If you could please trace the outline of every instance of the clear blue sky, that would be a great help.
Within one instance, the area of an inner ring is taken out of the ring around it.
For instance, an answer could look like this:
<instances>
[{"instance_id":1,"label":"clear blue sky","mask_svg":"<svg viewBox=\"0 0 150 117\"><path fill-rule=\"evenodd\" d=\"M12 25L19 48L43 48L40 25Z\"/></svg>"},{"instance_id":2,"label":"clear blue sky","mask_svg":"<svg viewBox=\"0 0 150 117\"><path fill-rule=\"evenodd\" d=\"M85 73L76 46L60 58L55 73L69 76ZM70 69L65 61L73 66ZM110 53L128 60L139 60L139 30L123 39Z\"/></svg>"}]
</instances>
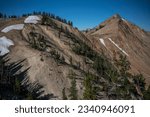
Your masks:
<instances>
[{"instance_id":1,"label":"clear blue sky","mask_svg":"<svg viewBox=\"0 0 150 117\"><path fill-rule=\"evenodd\" d=\"M142 28L146 30L150 31L150 0L5 0L1 0L0 3L0 12L2 12L11 15L21 15L22 13L26 13L34 11L45 11L50 12L67 19L73 21L74 25L80 29L90 28L94 27L103 21L115 14L118 13L124 18L132 22L133 22Z\"/></svg>"}]
</instances>

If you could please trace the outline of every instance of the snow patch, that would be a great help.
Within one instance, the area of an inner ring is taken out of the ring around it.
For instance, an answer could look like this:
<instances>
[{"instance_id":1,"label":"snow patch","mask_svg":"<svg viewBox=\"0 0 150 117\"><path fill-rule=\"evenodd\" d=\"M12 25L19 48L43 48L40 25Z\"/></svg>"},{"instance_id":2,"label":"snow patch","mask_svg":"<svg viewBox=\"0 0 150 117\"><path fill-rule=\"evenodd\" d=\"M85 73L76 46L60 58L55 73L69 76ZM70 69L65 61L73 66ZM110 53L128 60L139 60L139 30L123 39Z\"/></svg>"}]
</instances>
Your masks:
<instances>
[{"instance_id":1,"label":"snow patch","mask_svg":"<svg viewBox=\"0 0 150 117\"><path fill-rule=\"evenodd\" d=\"M121 18L121 20L127 23L128 21L123 18Z\"/></svg>"},{"instance_id":2,"label":"snow patch","mask_svg":"<svg viewBox=\"0 0 150 117\"><path fill-rule=\"evenodd\" d=\"M120 18L124 21L127 21L123 18Z\"/></svg>"},{"instance_id":3,"label":"snow patch","mask_svg":"<svg viewBox=\"0 0 150 117\"><path fill-rule=\"evenodd\" d=\"M125 51L121 48L110 38L108 38L111 42L112 43L121 51L126 55L129 56Z\"/></svg>"},{"instance_id":4,"label":"snow patch","mask_svg":"<svg viewBox=\"0 0 150 117\"><path fill-rule=\"evenodd\" d=\"M1 32L7 33L8 32L12 30L22 30L24 26L24 24L15 24L17 25L13 25L5 27Z\"/></svg>"},{"instance_id":5,"label":"snow patch","mask_svg":"<svg viewBox=\"0 0 150 117\"><path fill-rule=\"evenodd\" d=\"M4 36L2 37L0 37L0 56L4 55L8 53L9 53L9 48L8 50L9 46L14 45L13 41L12 41Z\"/></svg>"},{"instance_id":6,"label":"snow patch","mask_svg":"<svg viewBox=\"0 0 150 117\"><path fill-rule=\"evenodd\" d=\"M42 20L37 16L28 16L24 21L24 23L30 23L37 24L39 20Z\"/></svg>"},{"instance_id":7,"label":"snow patch","mask_svg":"<svg viewBox=\"0 0 150 117\"><path fill-rule=\"evenodd\" d=\"M104 41L105 40L101 38L99 39L102 44L106 47L106 45Z\"/></svg>"}]
</instances>

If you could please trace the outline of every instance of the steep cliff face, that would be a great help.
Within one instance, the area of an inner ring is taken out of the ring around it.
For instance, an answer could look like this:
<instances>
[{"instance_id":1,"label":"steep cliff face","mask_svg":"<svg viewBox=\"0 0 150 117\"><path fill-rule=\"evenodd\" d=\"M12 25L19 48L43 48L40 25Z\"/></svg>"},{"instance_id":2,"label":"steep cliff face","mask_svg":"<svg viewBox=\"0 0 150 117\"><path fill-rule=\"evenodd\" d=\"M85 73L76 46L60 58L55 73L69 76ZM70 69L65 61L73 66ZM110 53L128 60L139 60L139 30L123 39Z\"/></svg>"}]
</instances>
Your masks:
<instances>
[{"instance_id":1,"label":"steep cliff face","mask_svg":"<svg viewBox=\"0 0 150 117\"><path fill-rule=\"evenodd\" d=\"M122 18L118 15L114 15L114 16L105 21L95 28L88 31L87 32L86 34L87 36L91 41L97 50L102 51L109 57L113 60L114 57L117 57L117 53L121 53L127 56L127 57L131 64L131 72L135 73L142 73L145 77L148 84L150 83L150 72L149 74L150 68L150 59L149 61L150 55L150 38L149 33L141 29L137 26L126 20Z\"/></svg>"}]
</instances>

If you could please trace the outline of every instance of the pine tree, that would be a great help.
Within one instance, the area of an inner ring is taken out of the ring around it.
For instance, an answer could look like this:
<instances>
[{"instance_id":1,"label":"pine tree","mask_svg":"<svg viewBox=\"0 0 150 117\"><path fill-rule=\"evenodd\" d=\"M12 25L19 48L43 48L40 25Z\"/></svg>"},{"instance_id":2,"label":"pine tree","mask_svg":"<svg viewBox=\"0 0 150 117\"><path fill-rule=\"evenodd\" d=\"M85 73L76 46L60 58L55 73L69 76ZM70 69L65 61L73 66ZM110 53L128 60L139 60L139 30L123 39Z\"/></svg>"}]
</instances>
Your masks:
<instances>
[{"instance_id":1,"label":"pine tree","mask_svg":"<svg viewBox=\"0 0 150 117\"><path fill-rule=\"evenodd\" d=\"M87 75L86 73L86 77L84 79L84 89L85 87L83 95L83 99L88 100L92 100L96 99L96 95L95 88L94 90L92 79L93 81L93 76L92 75L88 73Z\"/></svg>"},{"instance_id":2,"label":"pine tree","mask_svg":"<svg viewBox=\"0 0 150 117\"><path fill-rule=\"evenodd\" d=\"M48 16L47 16L43 14L42 19L42 25L47 25L48 23Z\"/></svg>"},{"instance_id":3,"label":"pine tree","mask_svg":"<svg viewBox=\"0 0 150 117\"><path fill-rule=\"evenodd\" d=\"M136 84L142 92L144 92L146 83L145 84L145 80L142 74L138 74L140 75L134 75L133 78L134 84Z\"/></svg>"},{"instance_id":4,"label":"pine tree","mask_svg":"<svg viewBox=\"0 0 150 117\"><path fill-rule=\"evenodd\" d=\"M60 39L61 34L64 30L62 24L58 33Z\"/></svg>"},{"instance_id":5,"label":"pine tree","mask_svg":"<svg viewBox=\"0 0 150 117\"><path fill-rule=\"evenodd\" d=\"M100 75L104 75L106 71L105 62L106 62L102 57L98 56L97 56L94 61L93 67L95 68L93 69L97 69L96 70Z\"/></svg>"},{"instance_id":6,"label":"pine tree","mask_svg":"<svg viewBox=\"0 0 150 117\"><path fill-rule=\"evenodd\" d=\"M0 13L0 18L3 18L3 13Z\"/></svg>"},{"instance_id":7,"label":"pine tree","mask_svg":"<svg viewBox=\"0 0 150 117\"><path fill-rule=\"evenodd\" d=\"M65 88L63 88L62 93L62 98L63 100L67 100L67 97L65 92Z\"/></svg>"},{"instance_id":8,"label":"pine tree","mask_svg":"<svg viewBox=\"0 0 150 117\"><path fill-rule=\"evenodd\" d=\"M60 59L61 64L62 63L65 63L65 59L63 55L62 55Z\"/></svg>"},{"instance_id":9,"label":"pine tree","mask_svg":"<svg viewBox=\"0 0 150 117\"><path fill-rule=\"evenodd\" d=\"M69 77L71 80L71 86L69 90L70 93L69 96L71 100L77 100L78 98L78 92L76 87L76 83L75 74L72 70L69 75Z\"/></svg>"},{"instance_id":10,"label":"pine tree","mask_svg":"<svg viewBox=\"0 0 150 117\"><path fill-rule=\"evenodd\" d=\"M122 55L121 53L119 56L119 60L118 60L115 62L117 67L118 67L119 70L122 75L126 75L127 72L131 69L130 64L130 63L127 59L127 57Z\"/></svg>"},{"instance_id":11,"label":"pine tree","mask_svg":"<svg viewBox=\"0 0 150 117\"><path fill-rule=\"evenodd\" d=\"M145 100L150 100L150 85L147 90L144 91L144 97L143 95L144 99Z\"/></svg>"},{"instance_id":12,"label":"pine tree","mask_svg":"<svg viewBox=\"0 0 150 117\"><path fill-rule=\"evenodd\" d=\"M73 26L73 22L69 21L68 20L68 25Z\"/></svg>"},{"instance_id":13,"label":"pine tree","mask_svg":"<svg viewBox=\"0 0 150 117\"><path fill-rule=\"evenodd\" d=\"M72 59L71 55L69 61L70 61L70 65L73 65Z\"/></svg>"}]
</instances>

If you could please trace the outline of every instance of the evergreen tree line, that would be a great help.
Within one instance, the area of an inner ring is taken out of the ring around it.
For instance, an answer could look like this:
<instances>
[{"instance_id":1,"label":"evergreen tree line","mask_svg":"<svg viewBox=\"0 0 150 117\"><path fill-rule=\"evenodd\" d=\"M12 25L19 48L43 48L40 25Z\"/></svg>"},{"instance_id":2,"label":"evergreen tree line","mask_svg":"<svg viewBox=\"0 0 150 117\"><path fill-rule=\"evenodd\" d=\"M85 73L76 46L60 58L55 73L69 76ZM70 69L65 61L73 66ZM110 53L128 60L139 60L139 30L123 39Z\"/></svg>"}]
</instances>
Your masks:
<instances>
[{"instance_id":1,"label":"evergreen tree line","mask_svg":"<svg viewBox=\"0 0 150 117\"><path fill-rule=\"evenodd\" d=\"M35 12L22 14L22 17L26 17L32 15L40 15L49 17L57 20L64 23L69 25L72 26L73 26L73 22L69 20L67 20L63 18L59 17L61 16L56 16L56 15L52 13L44 12L38 11L40 12L33 11ZM4 19L9 18L18 18L21 16L15 15L8 15L0 12L0 18L6 18Z\"/></svg>"},{"instance_id":2,"label":"evergreen tree line","mask_svg":"<svg viewBox=\"0 0 150 117\"><path fill-rule=\"evenodd\" d=\"M0 12L0 18L5 18L3 19L10 18L19 18L21 16L13 15L8 15Z\"/></svg>"},{"instance_id":3,"label":"evergreen tree line","mask_svg":"<svg viewBox=\"0 0 150 117\"><path fill-rule=\"evenodd\" d=\"M59 17L61 16L56 16L55 14L44 12L33 12L33 15L41 15L46 18L47 17L51 17L49 18L55 19L59 21L69 25L72 26L73 26L73 22L69 20L67 20L63 18Z\"/></svg>"},{"instance_id":4,"label":"evergreen tree line","mask_svg":"<svg viewBox=\"0 0 150 117\"><path fill-rule=\"evenodd\" d=\"M59 27L56 22L52 20L49 16L45 15L43 15L41 23L43 25L50 26L52 28L56 29L58 32L58 36L60 39L61 33L63 33L67 36L65 37L70 37L70 33L67 27L66 25L66 27L61 24ZM72 23L68 23L68 24L72 26Z\"/></svg>"}]
</instances>

